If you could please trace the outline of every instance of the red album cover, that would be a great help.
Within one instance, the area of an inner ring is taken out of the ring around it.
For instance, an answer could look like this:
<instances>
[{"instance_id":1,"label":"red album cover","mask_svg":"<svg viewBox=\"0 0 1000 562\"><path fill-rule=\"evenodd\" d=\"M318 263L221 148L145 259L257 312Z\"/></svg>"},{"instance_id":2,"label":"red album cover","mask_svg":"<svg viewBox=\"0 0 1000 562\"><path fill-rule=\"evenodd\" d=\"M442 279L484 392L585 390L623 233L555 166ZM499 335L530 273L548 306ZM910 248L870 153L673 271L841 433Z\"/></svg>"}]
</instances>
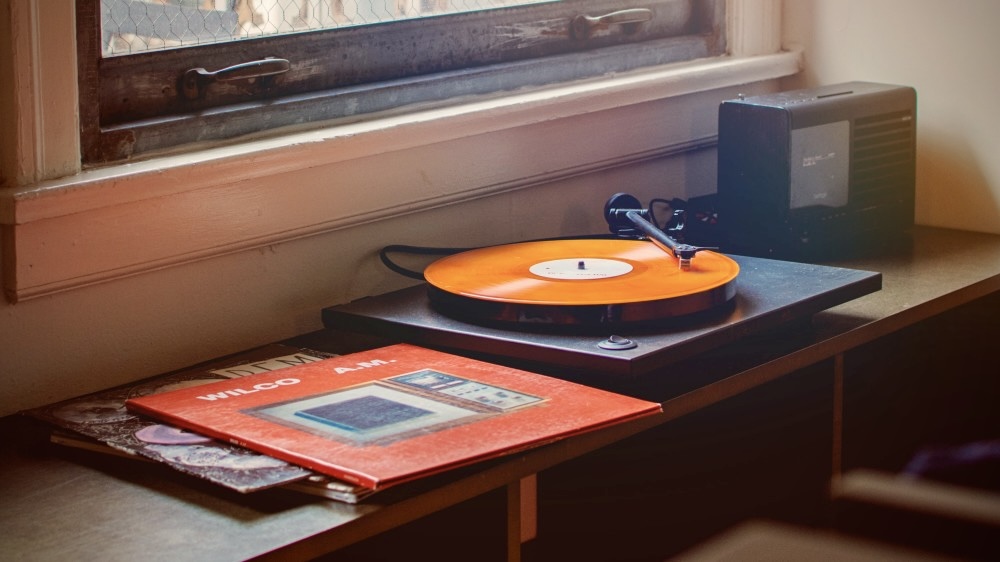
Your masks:
<instances>
[{"instance_id":1,"label":"red album cover","mask_svg":"<svg viewBox=\"0 0 1000 562\"><path fill-rule=\"evenodd\" d=\"M593 429L660 412L661 405L545 376L407 344L400 344L322 360L268 373L128 399L128 408L190 430L237 444L372 489L379 489L458 466L543 444Z\"/></svg>"}]
</instances>

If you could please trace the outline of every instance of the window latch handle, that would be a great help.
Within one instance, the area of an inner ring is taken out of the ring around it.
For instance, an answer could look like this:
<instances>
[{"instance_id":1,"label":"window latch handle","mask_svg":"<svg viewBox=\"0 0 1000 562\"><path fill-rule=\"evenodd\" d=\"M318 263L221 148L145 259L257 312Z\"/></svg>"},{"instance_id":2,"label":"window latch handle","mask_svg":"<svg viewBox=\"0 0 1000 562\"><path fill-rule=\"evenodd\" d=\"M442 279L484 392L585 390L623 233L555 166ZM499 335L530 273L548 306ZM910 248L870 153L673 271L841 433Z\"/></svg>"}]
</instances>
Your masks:
<instances>
[{"instance_id":1,"label":"window latch handle","mask_svg":"<svg viewBox=\"0 0 1000 562\"><path fill-rule=\"evenodd\" d=\"M577 15L571 21L570 29L572 38L580 40L584 40L590 37L593 32L607 28L613 25L623 25L625 33L631 33L635 31L639 23L649 21L653 15L651 9L639 8L615 11L601 16Z\"/></svg>"},{"instance_id":2,"label":"window latch handle","mask_svg":"<svg viewBox=\"0 0 1000 562\"><path fill-rule=\"evenodd\" d=\"M224 82L239 80L245 80L269 77L290 71L290 62L284 59L268 57L264 59L241 63L212 72L202 68L193 68L188 70L182 75L181 90L186 99L193 100L201 98L210 84L217 81Z\"/></svg>"}]
</instances>

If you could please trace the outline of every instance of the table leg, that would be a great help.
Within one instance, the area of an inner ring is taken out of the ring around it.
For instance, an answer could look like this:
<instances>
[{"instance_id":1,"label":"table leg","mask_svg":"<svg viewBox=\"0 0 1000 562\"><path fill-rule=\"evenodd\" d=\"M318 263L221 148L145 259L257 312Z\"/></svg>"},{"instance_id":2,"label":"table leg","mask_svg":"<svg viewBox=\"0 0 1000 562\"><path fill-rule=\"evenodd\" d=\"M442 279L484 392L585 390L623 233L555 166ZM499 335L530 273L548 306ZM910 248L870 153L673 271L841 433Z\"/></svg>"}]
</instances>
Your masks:
<instances>
[{"instance_id":1,"label":"table leg","mask_svg":"<svg viewBox=\"0 0 1000 562\"><path fill-rule=\"evenodd\" d=\"M537 533L537 479L536 475L531 475L507 485L507 562L520 562L521 556L521 545L525 542L534 538Z\"/></svg>"}]
</instances>

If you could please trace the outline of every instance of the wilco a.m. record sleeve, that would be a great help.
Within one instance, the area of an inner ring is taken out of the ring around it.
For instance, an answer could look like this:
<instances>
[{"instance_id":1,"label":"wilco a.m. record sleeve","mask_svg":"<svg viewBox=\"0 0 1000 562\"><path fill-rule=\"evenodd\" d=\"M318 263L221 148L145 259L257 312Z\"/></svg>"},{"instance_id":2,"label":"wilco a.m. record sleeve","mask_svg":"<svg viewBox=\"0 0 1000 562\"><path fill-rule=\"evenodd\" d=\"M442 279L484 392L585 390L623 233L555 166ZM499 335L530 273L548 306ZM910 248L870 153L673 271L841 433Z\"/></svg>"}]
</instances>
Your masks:
<instances>
[{"instance_id":1,"label":"wilco a.m. record sleeve","mask_svg":"<svg viewBox=\"0 0 1000 562\"><path fill-rule=\"evenodd\" d=\"M539 445L598 428L661 412L661 405L546 376L408 344L398 344L233 380L129 399L128 408L201 434L222 439L364 487L379 489L455 467Z\"/></svg>"}]
</instances>

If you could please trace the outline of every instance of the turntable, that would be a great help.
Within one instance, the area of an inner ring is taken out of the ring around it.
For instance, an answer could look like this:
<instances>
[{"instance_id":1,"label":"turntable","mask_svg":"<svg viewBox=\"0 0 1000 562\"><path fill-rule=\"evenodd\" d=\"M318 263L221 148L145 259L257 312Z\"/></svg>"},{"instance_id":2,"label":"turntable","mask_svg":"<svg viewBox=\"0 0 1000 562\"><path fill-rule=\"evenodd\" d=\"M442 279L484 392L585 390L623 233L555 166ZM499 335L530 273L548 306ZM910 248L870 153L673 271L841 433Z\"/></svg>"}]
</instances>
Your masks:
<instances>
[{"instance_id":1,"label":"turntable","mask_svg":"<svg viewBox=\"0 0 1000 562\"><path fill-rule=\"evenodd\" d=\"M651 207L644 209L631 195L617 194L604 205L610 236L523 242L462 251L433 261L420 275L426 282L413 287L324 309L321 315L326 328L376 335L426 346L614 376L637 376L749 336L798 320L807 320L815 313L881 289L880 273L754 257L724 255L709 248L687 244L657 226Z\"/></svg>"}]
</instances>

